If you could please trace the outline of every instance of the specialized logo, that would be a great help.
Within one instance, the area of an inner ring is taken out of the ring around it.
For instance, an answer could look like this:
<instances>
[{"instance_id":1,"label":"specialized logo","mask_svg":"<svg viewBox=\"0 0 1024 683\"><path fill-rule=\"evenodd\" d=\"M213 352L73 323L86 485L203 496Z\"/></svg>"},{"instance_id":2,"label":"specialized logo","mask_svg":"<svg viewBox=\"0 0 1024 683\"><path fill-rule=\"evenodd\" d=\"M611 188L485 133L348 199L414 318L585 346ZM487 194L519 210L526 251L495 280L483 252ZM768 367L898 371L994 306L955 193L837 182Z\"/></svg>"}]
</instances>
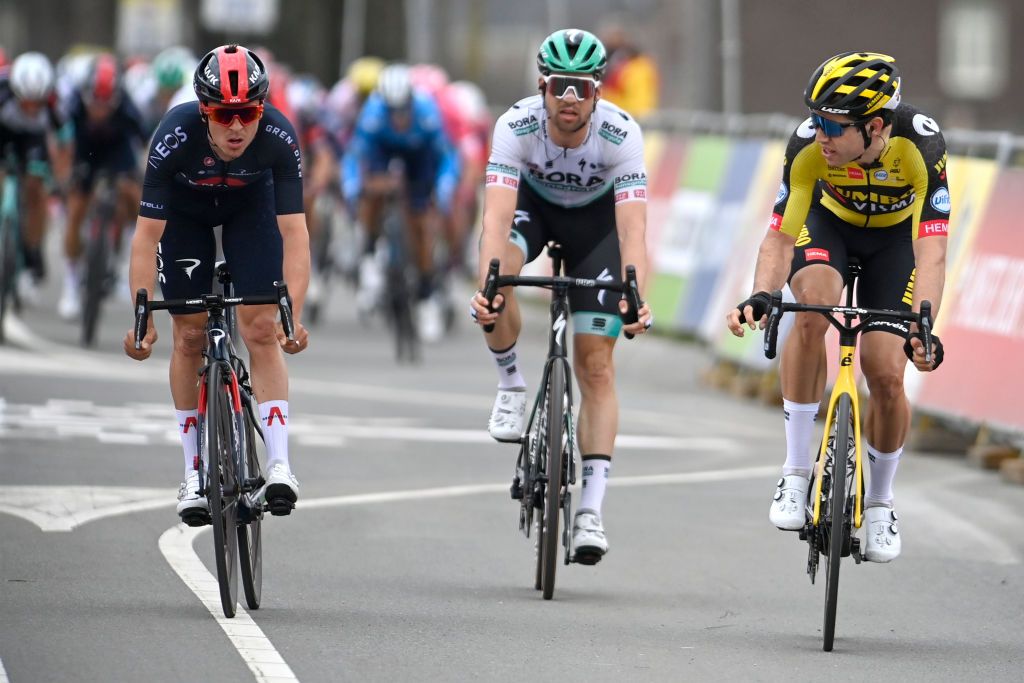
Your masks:
<instances>
[{"instance_id":1,"label":"specialized logo","mask_svg":"<svg viewBox=\"0 0 1024 683\"><path fill-rule=\"evenodd\" d=\"M915 130L922 136L929 136L934 135L940 132L940 127L934 119L924 114L919 113L914 115L912 122Z\"/></svg>"},{"instance_id":2,"label":"specialized logo","mask_svg":"<svg viewBox=\"0 0 1024 683\"><path fill-rule=\"evenodd\" d=\"M784 201L788 196L788 188L785 182L781 182L777 195L775 203L776 205Z\"/></svg>"},{"instance_id":3,"label":"specialized logo","mask_svg":"<svg viewBox=\"0 0 1024 683\"><path fill-rule=\"evenodd\" d=\"M567 321L564 313L561 313L552 325L552 329L555 333L555 342L558 347L563 347L564 333L567 323Z\"/></svg>"},{"instance_id":4,"label":"specialized logo","mask_svg":"<svg viewBox=\"0 0 1024 683\"><path fill-rule=\"evenodd\" d=\"M808 139L815 137L816 133L816 129L810 117L809 117L800 124L796 130L796 134L799 138Z\"/></svg>"},{"instance_id":5,"label":"specialized logo","mask_svg":"<svg viewBox=\"0 0 1024 683\"><path fill-rule=\"evenodd\" d=\"M940 187L933 192L929 201L931 206L939 212L948 214L951 209L951 202L948 190L944 187Z\"/></svg>"},{"instance_id":6,"label":"specialized logo","mask_svg":"<svg viewBox=\"0 0 1024 683\"><path fill-rule=\"evenodd\" d=\"M199 266L201 262L199 259L189 258L175 260L178 263L182 263L191 264L182 266L182 268L188 278L191 279L193 271Z\"/></svg>"},{"instance_id":7,"label":"specialized logo","mask_svg":"<svg viewBox=\"0 0 1024 683\"><path fill-rule=\"evenodd\" d=\"M518 227L521 223L526 222L530 222L530 216L528 211L524 210L516 209L515 212L513 221L514 225Z\"/></svg>"},{"instance_id":8,"label":"specialized logo","mask_svg":"<svg viewBox=\"0 0 1024 683\"><path fill-rule=\"evenodd\" d=\"M284 416L282 410L277 406L273 406L270 411L267 418L267 426L271 427L276 416L282 426L286 425L286 416Z\"/></svg>"},{"instance_id":9,"label":"specialized logo","mask_svg":"<svg viewBox=\"0 0 1024 683\"><path fill-rule=\"evenodd\" d=\"M188 434L190 428L194 428L198 429L197 418L193 416L189 416L185 421L183 425L179 425L182 429L182 434Z\"/></svg>"},{"instance_id":10,"label":"specialized logo","mask_svg":"<svg viewBox=\"0 0 1024 683\"><path fill-rule=\"evenodd\" d=\"M601 273L597 276L596 280L600 282L609 282L614 280L614 278L608 269L609 268L604 268ZM597 300L600 305L604 305L604 298L608 291L600 288L597 292Z\"/></svg>"},{"instance_id":11,"label":"specialized logo","mask_svg":"<svg viewBox=\"0 0 1024 683\"><path fill-rule=\"evenodd\" d=\"M216 330L212 330L210 334L213 339L215 346L219 345L226 335L225 331L218 329L214 329Z\"/></svg>"}]
</instances>

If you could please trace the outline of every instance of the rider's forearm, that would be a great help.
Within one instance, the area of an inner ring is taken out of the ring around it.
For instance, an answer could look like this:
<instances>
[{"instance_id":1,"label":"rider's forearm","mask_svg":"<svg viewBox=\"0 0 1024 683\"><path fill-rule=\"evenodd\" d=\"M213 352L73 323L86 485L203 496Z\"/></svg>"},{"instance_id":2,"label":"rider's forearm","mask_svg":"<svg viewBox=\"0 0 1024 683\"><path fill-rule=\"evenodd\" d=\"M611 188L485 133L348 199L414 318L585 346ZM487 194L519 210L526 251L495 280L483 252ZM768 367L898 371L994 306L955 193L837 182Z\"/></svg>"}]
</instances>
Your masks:
<instances>
[{"instance_id":1,"label":"rider's forearm","mask_svg":"<svg viewBox=\"0 0 1024 683\"><path fill-rule=\"evenodd\" d=\"M940 306L944 288L945 277L946 243L946 237L927 237L917 240L914 245L916 273L914 277L913 294L913 310L918 311L922 300L931 302L933 319L937 317Z\"/></svg>"},{"instance_id":2,"label":"rider's forearm","mask_svg":"<svg viewBox=\"0 0 1024 683\"><path fill-rule=\"evenodd\" d=\"M129 269L130 296L134 304L135 292L139 289L146 289L148 293L148 298L152 300L157 272L157 258L159 242L166 222L148 218L140 217L137 222L136 229L132 240Z\"/></svg>"},{"instance_id":3,"label":"rider's forearm","mask_svg":"<svg viewBox=\"0 0 1024 683\"><path fill-rule=\"evenodd\" d=\"M283 243L283 264L282 271L292 302L294 320L301 321L301 315L309 282L310 264L309 238L304 213L277 216Z\"/></svg>"},{"instance_id":4,"label":"rider's forearm","mask_svg":"<svg viewBox=\"0 0 1024 683\"><path fill-rule=\"evenodd\" d=\"M758 255L752 292L764 291L769 292L781 289L786 283L791 266L793 255L793 239L779 232L769 231L762 242Z\"/></svg>"},{"instance_id":5,"label":"rider's forearm","mask_svg":"<svg viewBox=\"0 0 1024 683\"><path fill-rule=\"evenodd\" d=\"M646 204L642 202L630 202L616 207L616 222L618 234L621 263L623 271L620 275L625 282L625 267L631 265L636 266L639 286L642 295L646 290L646 284L648 271L647 264L647 251L645 238L646 228Z\"/></svg>"}]
</instances>

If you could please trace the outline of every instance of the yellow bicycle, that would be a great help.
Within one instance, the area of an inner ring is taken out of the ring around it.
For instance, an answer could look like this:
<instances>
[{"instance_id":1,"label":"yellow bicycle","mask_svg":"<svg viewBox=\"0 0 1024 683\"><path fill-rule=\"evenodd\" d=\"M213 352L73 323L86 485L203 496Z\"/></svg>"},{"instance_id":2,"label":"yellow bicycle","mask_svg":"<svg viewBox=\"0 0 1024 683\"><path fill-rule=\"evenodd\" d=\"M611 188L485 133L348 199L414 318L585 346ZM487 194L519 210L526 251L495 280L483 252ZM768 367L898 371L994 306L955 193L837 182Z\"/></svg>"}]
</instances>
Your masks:
<instances>
[{"instance_id":1,"label":"yellow bicycle","mask_svg":"<svg viewBox=\"0 0 1024 683\"><path fill-rule=\"evenodd\" d=\"M927 362L931 362L931 304L927 300L921 303L920 312L862 309L853 306L853 290L861 268L856 262L851 262L846 280L846 306L809 305L783 302L780 290L773 292L765 329L764 351L767 358L775 358L779 321L784 312L812 312L822 314L838 330L840 349L838 375L830 396L822 441L808 492L806 525L799 531L799 538L809 543L807 572L813 585L821 555L826 557L826 588L823 639L823 651L832 651L835 631L840 562L842 557L852 556L857 564L861 563L860 540L853 535L863 522L864 477L862 461L861 417L854 368L857 338L869 323L882 320L917 324L922 333ZM836 457L842 450L845 444L845 457Z\"/></svg>"}]
</instances>

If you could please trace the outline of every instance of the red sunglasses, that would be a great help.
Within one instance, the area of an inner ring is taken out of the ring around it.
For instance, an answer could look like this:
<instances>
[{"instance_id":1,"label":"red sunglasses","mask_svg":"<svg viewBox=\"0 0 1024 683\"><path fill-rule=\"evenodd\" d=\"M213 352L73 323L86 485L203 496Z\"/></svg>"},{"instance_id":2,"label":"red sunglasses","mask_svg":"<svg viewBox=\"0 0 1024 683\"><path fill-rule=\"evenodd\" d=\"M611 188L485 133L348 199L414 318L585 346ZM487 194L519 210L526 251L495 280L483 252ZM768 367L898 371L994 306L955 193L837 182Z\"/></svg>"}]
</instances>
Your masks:
<instances>
[{"instance_id":1,"label":"red sunglasses","mask_svg":"<svg viewBox=\"0 0 1024 683\"><path fill-rule=\"evenodd\" d=\"M201 112L212 121L223 126L228 126L232 125L235 118L238 118L242 125L248 125L260 119L264 111L264 106L260 104L240 107L221 107L201 106Z\"/></svg>"}]
</instances>

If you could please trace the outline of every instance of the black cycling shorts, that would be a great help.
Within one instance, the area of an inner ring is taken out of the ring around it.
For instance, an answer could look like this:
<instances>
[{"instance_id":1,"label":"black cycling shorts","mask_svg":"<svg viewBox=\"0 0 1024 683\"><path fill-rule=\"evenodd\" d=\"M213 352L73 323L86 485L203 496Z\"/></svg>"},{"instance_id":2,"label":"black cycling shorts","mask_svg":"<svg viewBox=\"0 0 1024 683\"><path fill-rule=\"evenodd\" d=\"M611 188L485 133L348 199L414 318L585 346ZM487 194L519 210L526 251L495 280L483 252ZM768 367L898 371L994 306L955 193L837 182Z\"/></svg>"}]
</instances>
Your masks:
<instances>
[{"instance_id":1,"label":"black cycling shorts","mask_svg":"<svg viewBox=\"0 0 1024 683\"><path fill-rule=\"evenodd\" d=\"M550 203L542 198L525 182L520 182L514 221L510 240L524 252L526 262L531 262L541 254L548 242L554 241L561 245L565 274L570 277L621 282L621 259L615 219L615 206L612 192L608 191L592 202L581 207L567 208ZM569 291L569 302L573 317L573 332L617 337L622 326L618 305L622 294L603 290L574 289Z\"/></svg>"},{"instance_id":2,"label":"black cycling shorts","mask_svg":"<svg viewBox=\"0 0 1024 683\"><path fill-rule=\"evenodd\" d=\"M172 192L168 199L167 223L158 248L158 279L165 299L189 298L214 291L214 267L217 256L214 226L223 225L221 238L224 258L230 272L237 296L273 294L275 282L282 280L283 244L277 220L272 179L239 190L214 194L183 190ZM187 309L171 309L172 314L196 313Z\"/></svg>"},{"instance_id":3,"label":"black cycling shorts","mask_svg":"<svg viewBox=\"0 0 1024 683\"><path fill-rule=\"evenodd\" d=\"M861 265L856 294L856 305L865 308L904 311L912 311L915 260L911 230L912 217L889 228L866 228L850 225L815 201L808 215L805 225L797 240L789 280L801 269L809 265L820 264L831 266L845 279L849 257L856 257ZM904 337L910 332L905 322L879 320L868 325L864 331L886 331Z\"/></svg>"},{"instance_id":4,"label":"black cycling shorts","mask_svg":"<svg viewBox=\"0 0 1024 683\"><path fill-rule=\"evenodd\" d=\"M95 147L88 149L80 149L76 147L72 179L73 186L80 192L87 193L91 191L98 173L102 170L106 170L116 177L126 177L139 180L141 174L138 169L138 156L128 140L120 140L116 144L103 148Z\"/></svg>"},{"instance_id":5,"label":"black cycling shorts","mask_svg":"<svg viewBox=\"0 0 1024 683\"><path fill-rule=\"evenodd\" d=\"M13 131L4 126L0 125L0 156L4 155L6 148L10 145L21 172L31 175L46 178L49 174L49 155L46 134L42 132L36 133L17 131ZM0 165L6 162L0 158Z\"/></svg>"}]
</instances>

